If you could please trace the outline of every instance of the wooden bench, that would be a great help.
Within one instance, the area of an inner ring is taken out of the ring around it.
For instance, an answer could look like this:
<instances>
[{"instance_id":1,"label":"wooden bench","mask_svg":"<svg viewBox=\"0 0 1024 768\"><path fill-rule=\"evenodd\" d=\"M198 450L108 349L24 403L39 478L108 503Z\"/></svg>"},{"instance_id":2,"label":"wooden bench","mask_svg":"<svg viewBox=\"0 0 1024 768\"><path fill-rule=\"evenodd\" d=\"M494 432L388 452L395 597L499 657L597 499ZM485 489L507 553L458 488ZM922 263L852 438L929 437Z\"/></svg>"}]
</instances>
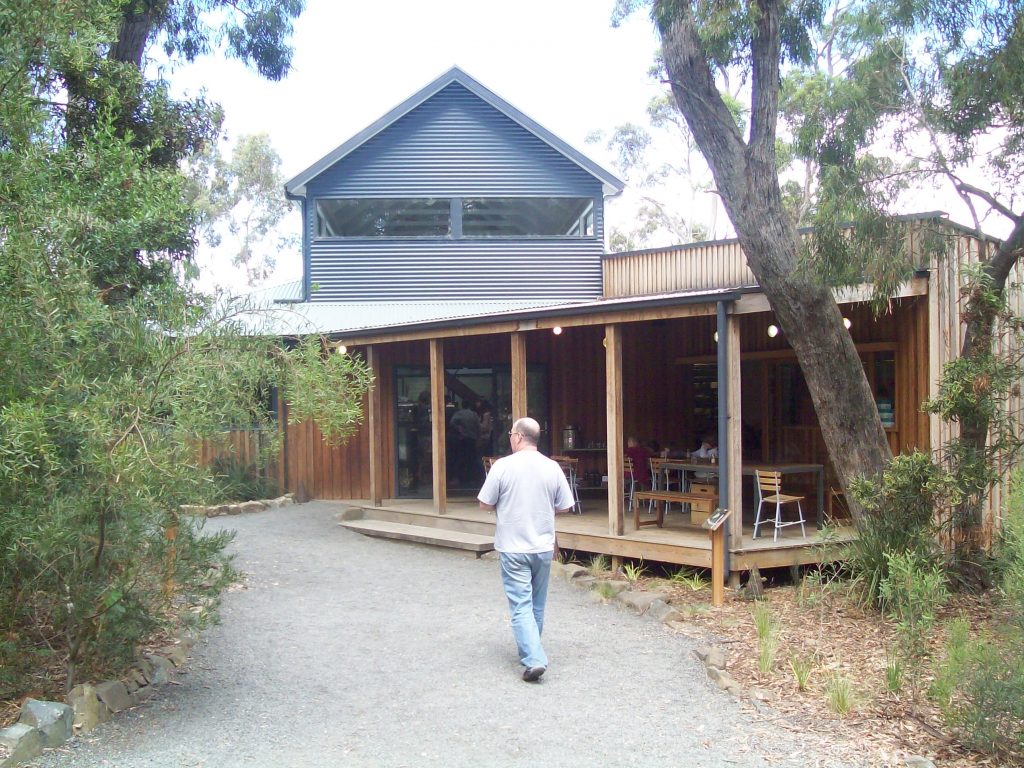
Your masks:
<instances>
[{"instance_id":1,"label":"wooden bench","mask_svg":"<svg viewBox=\"0 0 1024 768\"><path fill-rule=\"evenodd\" d=\"M672 491L635 491L633 508L635 528L639 530L642 526L655 525L659 528L663 527L665 510L669 503L690 504L691 524L701 525L718 506L717 488L712 485L693 483L688 492ZM640 520L640 501L658 502L657 514L654 519Z\"/></svg>"}]
</instances>

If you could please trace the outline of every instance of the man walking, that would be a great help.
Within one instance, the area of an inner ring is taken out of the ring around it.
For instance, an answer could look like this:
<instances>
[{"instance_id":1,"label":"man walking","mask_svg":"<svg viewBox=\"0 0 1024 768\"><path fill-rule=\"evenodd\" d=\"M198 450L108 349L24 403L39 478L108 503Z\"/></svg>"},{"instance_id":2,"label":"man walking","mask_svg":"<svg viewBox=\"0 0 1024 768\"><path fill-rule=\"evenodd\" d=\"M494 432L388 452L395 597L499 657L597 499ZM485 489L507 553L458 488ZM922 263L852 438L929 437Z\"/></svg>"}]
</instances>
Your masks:
<instances>
[{"instance_id":1,"label":"man walking","mask_svg":"<svg viewBox=\"0 0 1024 768\"><path fill-rule=\"evenodd\" d=\"M539 424L533 418L521 418L515 422L509 434L513 454L500 459L493 464L478 495L481 508L497 512L495 548L499 553L503 586L510 606L511 622L521 661L524 667L523 679L528 682L536 682L546 671L548 660L541 644L545 605L555 540L554 514L568 512L573 506L572 493L565 476L558 464L540 453L537 448L540 434Z\"/></svg>"}]
</instances>

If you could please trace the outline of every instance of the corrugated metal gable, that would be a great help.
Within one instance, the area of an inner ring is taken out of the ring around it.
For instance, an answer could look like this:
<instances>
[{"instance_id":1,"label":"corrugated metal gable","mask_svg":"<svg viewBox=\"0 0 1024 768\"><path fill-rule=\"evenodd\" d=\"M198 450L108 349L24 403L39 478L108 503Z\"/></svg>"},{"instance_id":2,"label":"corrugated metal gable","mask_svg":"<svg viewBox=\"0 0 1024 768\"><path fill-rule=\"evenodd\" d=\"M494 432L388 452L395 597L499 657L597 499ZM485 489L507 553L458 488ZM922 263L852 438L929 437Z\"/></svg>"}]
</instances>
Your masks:
<instances>
[{"instance_id":1,"label":"corrugated metal gable","mask_svg":"<svg viewBox=\"0 0 1024 768\"><path fill-rule=\"evenodd\" d=\"M308 183L305 229L308 234L307 276L311 301L333 301L525 299L588 299L601 294L601 256L603 252L603 190L601 181L459 83L452 83L361 145ZM594 235L586 238L425 238L393 239L316 237L316 197L413 197L582 197L594 200Z\"/></svg>"},{"instance_id":2,"label":"corrugated metal gable","mask_svg":"<svg viewBox=\"0 0 1024 768\"><path fill-rule=\"evenodd\" d=\"M309 197L328 196L384 197L406 195L414 196L535 195L593 197L599 201L603 198L602 183L559 152L459 84L454 82L347 155L308 183Z\"/></svg>"}]
</instances>

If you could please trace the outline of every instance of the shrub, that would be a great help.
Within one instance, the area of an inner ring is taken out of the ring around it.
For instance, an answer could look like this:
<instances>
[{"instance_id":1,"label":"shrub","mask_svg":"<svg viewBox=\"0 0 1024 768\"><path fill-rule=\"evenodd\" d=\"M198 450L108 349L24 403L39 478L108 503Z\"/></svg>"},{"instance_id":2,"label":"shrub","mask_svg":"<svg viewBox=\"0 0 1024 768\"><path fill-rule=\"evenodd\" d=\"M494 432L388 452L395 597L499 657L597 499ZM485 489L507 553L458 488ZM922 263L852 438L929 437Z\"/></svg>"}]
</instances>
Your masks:
<instances>
[{"instance_id":1,"label":"shrub","mask_svg":"<svg viewBox=\"0 0 1024 768\"><path fill-rule=\"evenodd\" d=\"M279 488L275 479L266 475L256 463L244 463L233 457L221 457L213 460L210 467L219 500L226 501L246 501L272 498L279 495Z\"/></svg>"},{"instance_id":2,"label":"shrub","mask_svg":"<svg viewBox=\"0 0 1024 768\"><path fill-rule=\"evenodd\" d=\"M851 483L850 494L865 508L865 515L856 523L857 537L849 544L848 565L851 575L859 584L863 601L867 603L882 606L881 586L889 573L891 555L912 552L930 562L938 562L933 515L937 498L945 495L948 480L925 453L916 452L894 457L888 469L877 480L859 479Z\"/></svg>"}]
</instances>

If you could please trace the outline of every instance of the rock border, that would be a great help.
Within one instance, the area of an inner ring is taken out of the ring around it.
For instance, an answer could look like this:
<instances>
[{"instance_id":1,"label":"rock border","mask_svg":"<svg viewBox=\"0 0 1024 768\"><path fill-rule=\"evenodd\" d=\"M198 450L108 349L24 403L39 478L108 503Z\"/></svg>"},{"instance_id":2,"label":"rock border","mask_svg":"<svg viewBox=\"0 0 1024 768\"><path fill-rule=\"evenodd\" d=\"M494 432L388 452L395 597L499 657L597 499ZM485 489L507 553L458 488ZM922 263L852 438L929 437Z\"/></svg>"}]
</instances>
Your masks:
<instances>
[{"instance_id":1,"label":"rock border","mask_svg":"<svg viewBox=\"0 0 1024 768\"><path fill-rule=\"evenodd\" d=\"M197 517L212 517L234 515L263 511L267 509L289 506L296 503L294 493L288 493L273 499L257 500L236 503L209 505L180 505L179 509L182 514Z\"/></svg>"},{"instance_id":2,"label":"rock border","mask_svg":"<svg viewBox=\"0 0 1024 768\"><path fill-rule=\"evenodd\" d=\"M95 683L86 683L75 686L67 696L66 703L27 699L22 706L18 722L0 730L0 746L5 747L8 754L0 758L0 768L10 768L39 756L44 748L60 747L78 733L85 733L110 720L114 714L149 700L162 687L170 683L174 672L184 666L196 641L195 636L186 634L175 638L174 644L143 655L129 668L123 678Z\"/></svg>"},{"instance_id":3,"label":"rock border","mask_svg":"<svg viewBox=\"0 0 1024 768\"><path fill-rule=\"evenodd\" d=\"M705 630L696 628L685 621L685 616L671 605L667 595L658 591L630 590L630 582L620 579L606 579L593 576L587 567L574 563L561 563L553 560L551 573L559 575L576 587L590 590L590 597L596 602L616 602L621 607L658 620L675 630L691 636L700 636L703 642L694 649L694 653L703 665L709 680L722 690L738 698L745 696L758 712L765 712L764 704L774 700L774 692L756 687L745 688L727 671L727 655L724 648ZM935 764L925 756L903 756L903 764L909 768L935 768Z\"/></svg>"},{"instance_id":4,"label":"rock border","mask_svg":"<svg viewBox=\"0 0 1024 768\"><path fill-rule=\"evenodd\" d=\"M553 563L552 570L577 587L590 590L591 597L597 602L616 602L621 607L655 619L680 632L703 635L706 642L695 648L694 653L704 666L709 679L719 688L737 697L746 695L755 703L771 700L771 692L756 688L746 689L727 672L727 658L724 648L717 644L702 629L698 633L686 631L692 626L685 621L685 615L672 606L668 595L658 591L632 590L629 582L621 579L606 579L593 576L585 566L573 563Z\"/></svg>"},{"instance_id":5,"label":"rock border","mask_svg":"<svg viewBox=\"0 0 1024 768\"><path fill-rule=\"evenodd\" d=\"M159 689L172 681L172 675L185 664L197 638L189 633L175 637L174 643L154 652L141 655L121 679L76 685L67 696L66 703L46 701L29 698L24 701L17 723L0 729L0 768L11 768L39 756L44 748L60 747L78 733L85 733L110 720L114 714L139 705L152 697ZM289 493L274 499L205 506L199 505L180 505L181 514L197 517L213 517L254 512L294 505L294 494Z\"/></svg>"}]
</instances>

